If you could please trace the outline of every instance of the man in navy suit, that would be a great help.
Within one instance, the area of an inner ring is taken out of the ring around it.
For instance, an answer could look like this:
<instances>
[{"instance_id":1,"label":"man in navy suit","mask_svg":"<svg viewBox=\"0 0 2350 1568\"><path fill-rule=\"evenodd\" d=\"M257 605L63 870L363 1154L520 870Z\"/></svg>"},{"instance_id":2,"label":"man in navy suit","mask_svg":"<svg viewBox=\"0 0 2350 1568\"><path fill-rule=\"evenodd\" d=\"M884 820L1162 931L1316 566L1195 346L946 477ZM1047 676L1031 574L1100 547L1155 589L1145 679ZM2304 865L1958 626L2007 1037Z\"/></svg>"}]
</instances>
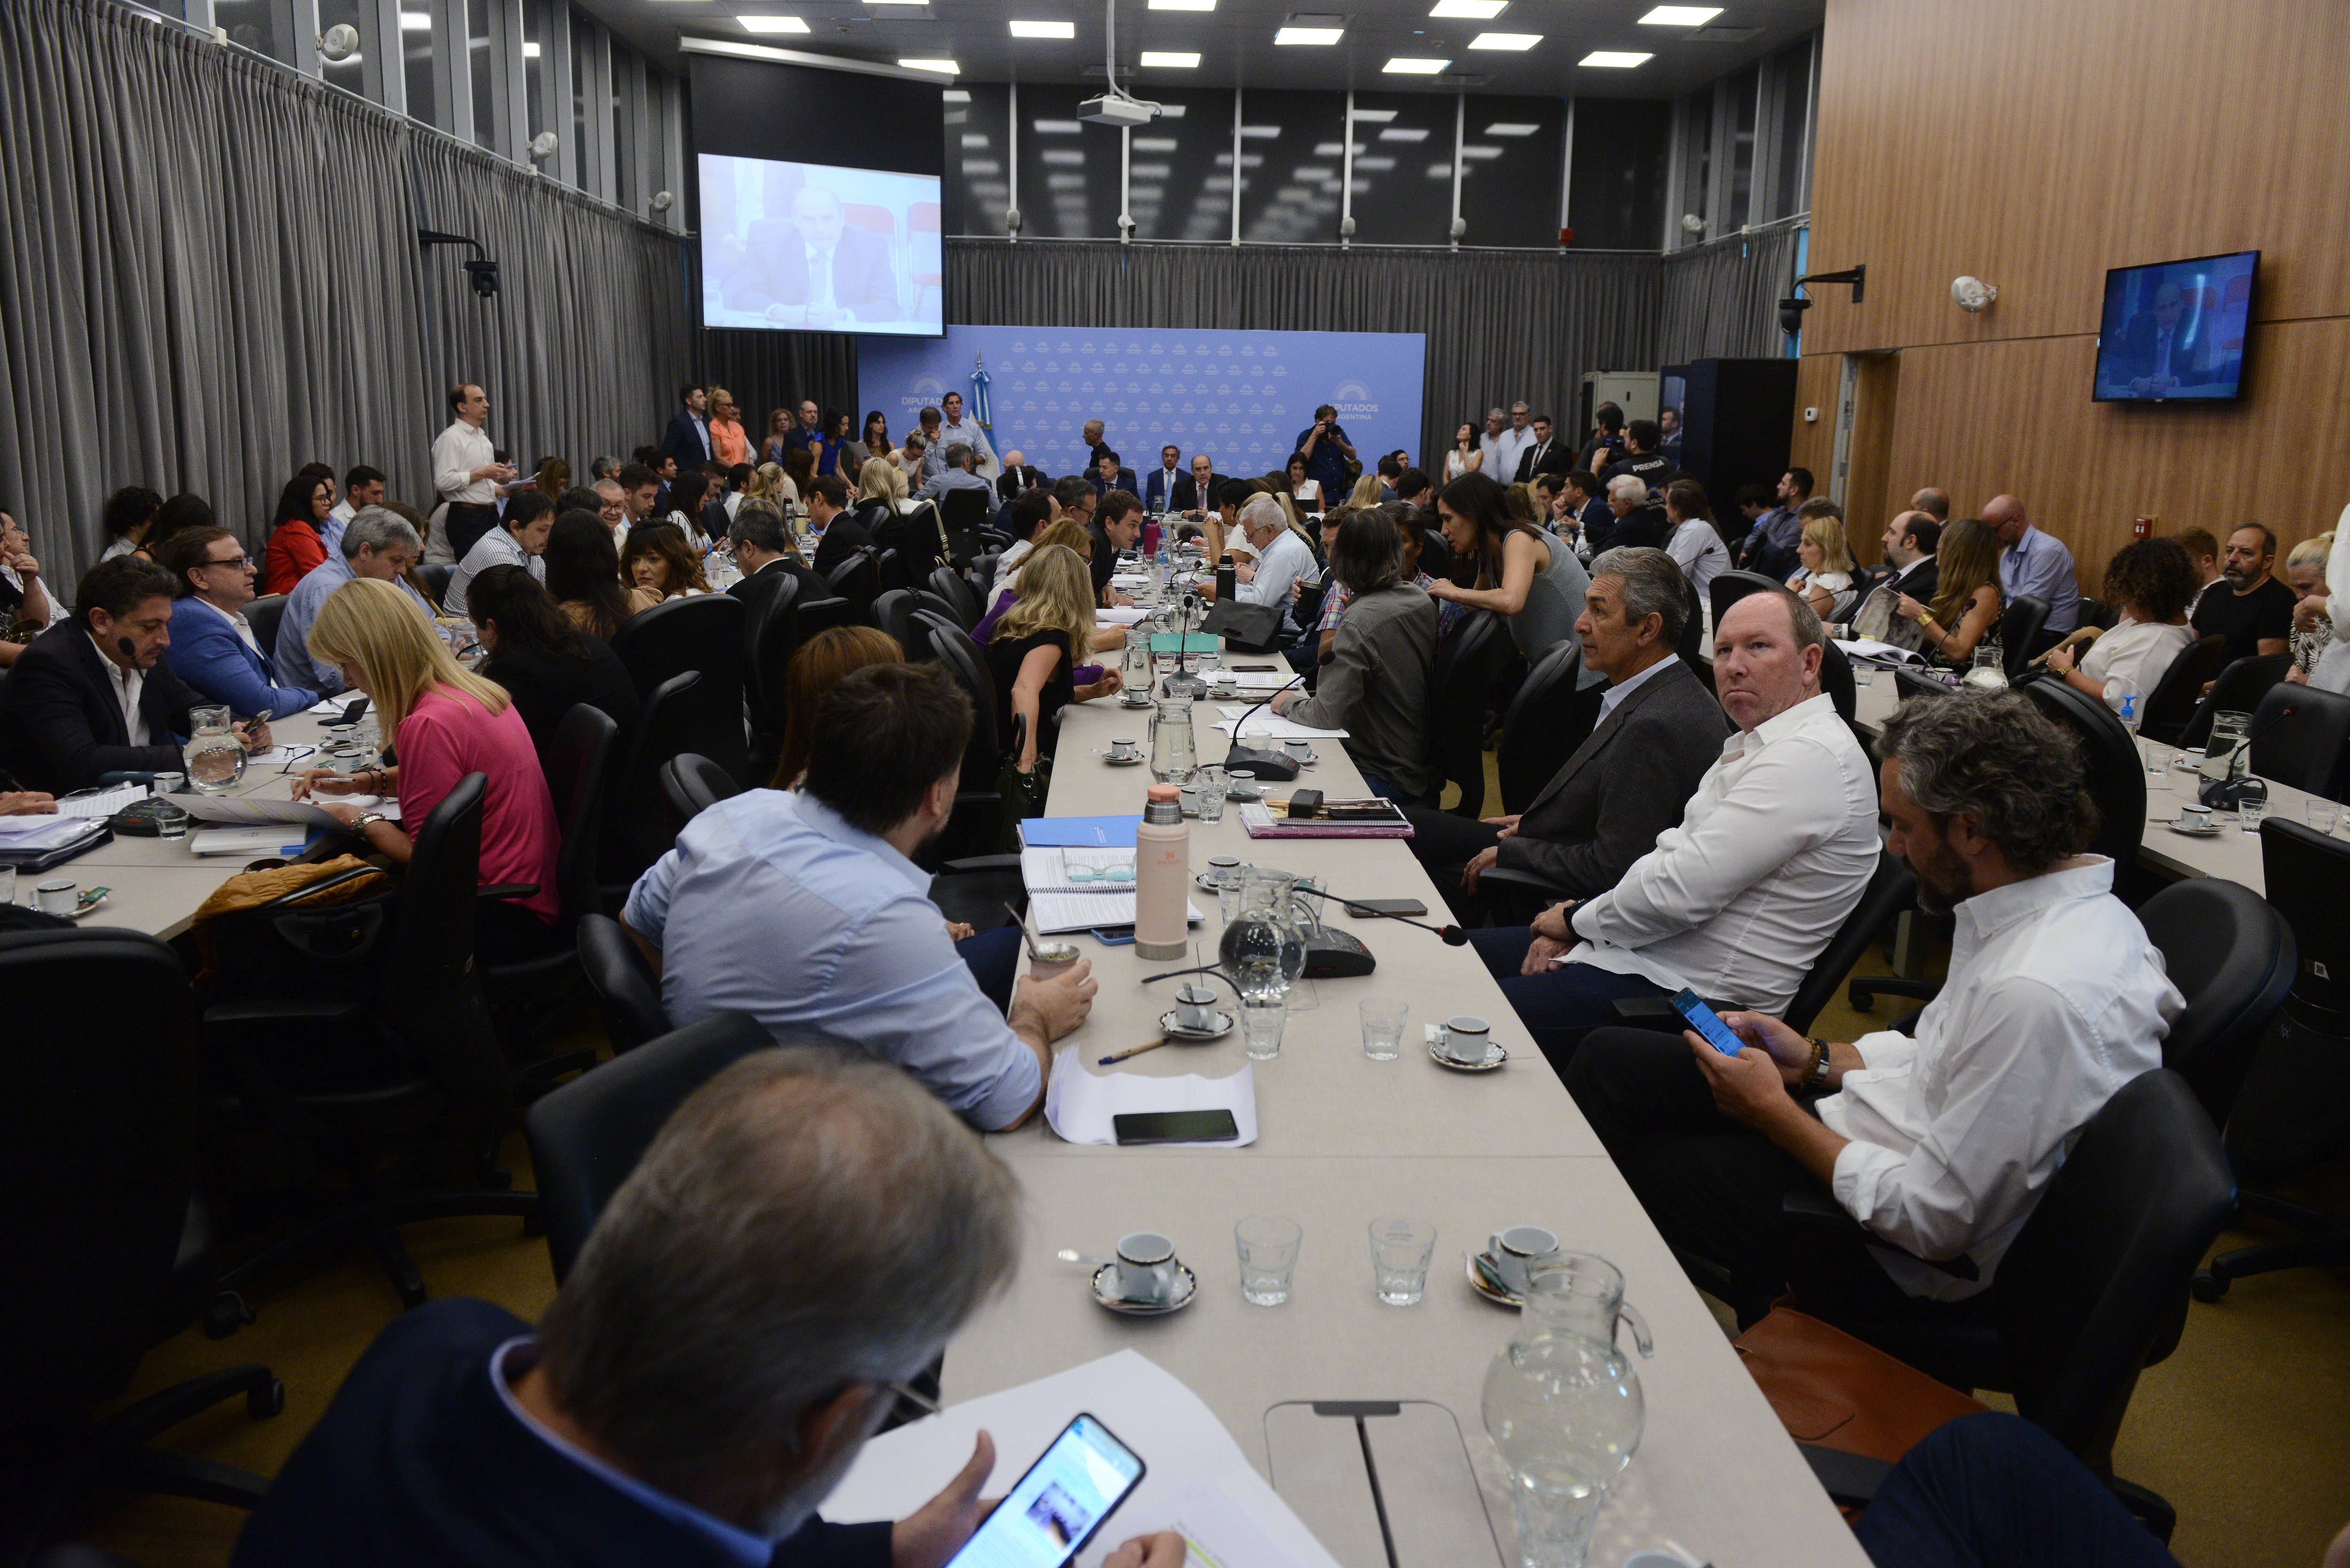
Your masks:
<instances>
[{"instance_id":1,"label":"man in navy suit","mask_svg":"<svg viewBox=\"0 0 2350 1568\"><path fill-rule=\"evenodd\" d=\"M191 710L205 701L162 661L172 639L173 578L162 566L126 555L98 564L84 575L75 592L75 614L34 639L16 659L0 692L0 763L25 787L59 794L97 784L106 774L183 771L182 742L192 732ZM270 745L266 725L234 725L234 730L251 750Z\"/></svg>"},{"instance_id":2,"label":"man in navy suit","mask_svg":"<svg viewBox=\"0 0 2350 1568\"><path fill-rule=\"evenodd\" d=\"M793 199L790 223L766 219L751 225L743 265L728 285L727 302L733 308L764 314L780 324L815 327L852 327L859 324L898 320L900 310L888 239L868 230L847 225L837 196L817 186L804 186Z\"/></svg>"},{"instance_id":3,"label":"man in navy suit","mask_svg":"<svg viewBox=\"0 0 2350 1568\"><path fill-rule=\"evenodd\" d=\"M694 468L716 456L710 439L707 420L708 400L705 389L698 384L681 389L681 411L672 418L660 449L674 460L681 469Z\"/></svg>"},{"instance_id":4,"label":"man in navy suit","mask_svg":"<svg viewBox=\"0 0 2350 1568\"><path fill-rule=\"evenodd\" d=\"M1118 453L1105 445L1095 449L1095 462L1087 476L1097 497L1106 496L1112 491L1138 492L1139 488L1132 470L1123 467Z\"/></svg>"},{"instance_id":5,"label":"man in navy suit","mask_svg":"<svg viewBox=\"0 0 2350 1568\"><path fill-rule=\"evenodd\" d=\"M2179 285L2167 279L2157 287L2150 310L2139 312L2127 325L2120 352L2120 371L2133 394L2161 398L2178 387L2210 381L2217 360L2203 316L2186 320L2184 296Z\"/></svg>"},{"instance_id":6,"label":"man in navy suit","mask_svg":"<svg viewBox=\"0 0 2350 1568\"><path fill-rule=\"evenodd\" d=\"M442 1300L401 1314L378 1337L253 1513L233 1559L238 1568L402 1568L427 1563L463 1568L682 1564L724 1568L940 1568L971 1536L996 1453L983 1433L967 1465L926 1506L896 1523L830 1525L816 1511L914 1377L1014 1272L1018 1246L1020 1191L1009 1170L919 1083L885 1062L853 1052L789 1047L756 1051L721 1072L676 1110L608 1204L538 1328L480 1301ZM1183 1560L1180 1536L1130 1541L1110 1558L1122 1568L1173 1568Z\"/></svg>"},{"instance_id":7,"label":"man in navy suit","mask_svg":"<svg viewBox=\"0 0 2350 1568\"><path fill-rule=\"evenodd\" d=\"M1161 467L1146 475L1143 495L1146 510L1153 515L1178 509L1174 504L1174 496L1188 475L1180 466L1180 452L1176 445L1170 443L1161 448Z\"/></svg>"},{"instance_id":8,"label":"man in navy suit","mask_svg":"<svg viewBox=\"0 0 2350 1568\"><path fill-rule=\"evenodd\" d=\"M1191 462L1189 474L1178 479L1170 498L1169 510L1190 516L1201 517L1212 508L1214 494L1222 478L1214 472L1212 458L1202 452L1194 455Z\"/></svg>"},{"instance_id":9,"label":"man in navy suit","mask_svg":"<svg viewBox=\"0 0 2350 1568\"><path fill-rule=\"evenodd\" d=\"M255 566L242 543L224 528L184 529L166 542L157 559L182 590L172 614L172 640L165 656L169 668L209 703L224 703L240 718L265 712L281 716L307 710L317 702L319 693L304 688L280 685L277 665L261 648L242 610L255 598Z\"/></svg>"}]
</instances>

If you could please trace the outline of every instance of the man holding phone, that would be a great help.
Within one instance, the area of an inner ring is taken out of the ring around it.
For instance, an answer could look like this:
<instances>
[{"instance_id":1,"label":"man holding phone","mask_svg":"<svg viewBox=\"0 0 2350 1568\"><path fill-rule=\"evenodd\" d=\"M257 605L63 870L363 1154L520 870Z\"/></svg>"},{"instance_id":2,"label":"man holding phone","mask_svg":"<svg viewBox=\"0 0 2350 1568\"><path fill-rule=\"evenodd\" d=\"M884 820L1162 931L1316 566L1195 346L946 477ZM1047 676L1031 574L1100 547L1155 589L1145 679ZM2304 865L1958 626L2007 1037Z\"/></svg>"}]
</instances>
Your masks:
<instances>
[{"instance_id":1,"label":"man holding phone","mask_svg":"<svg viewBox=\"0 0 2350 1568\"><path fill-rule=\"evenodd\" d=\"M537 1328L487 1302L443 1299L400 1315L378 1337L251 1516L233 1560L240 1567L392 1568L429 1562L476 1568L677 1564L725 1568L940 1568L966 1544L990 1507L979 1495L996 1464L993 1440L981 1432L970 1460L924 1508L893 1523L831 1525L816 1513L871 1436L962 1323L1008 1282L1017 1263L1019 1188L1007 1168L918 1084L889 1064L817 1046L755 1051L710 1080L673 1115L610 1201ZM1128 1541L1106 1560L1114 1568L1180 1568L1183 1540L1165 1532Z\"/></svg>"},{"instance_id":2,"label":"man holding phone","mask_svg":"<svg viewBox=\"0 0 2350 1568\"><path fill-rule=\"evenodd\" d=\"M2112 895L2113 862L2078 853L2095 827L2078 744L2019 692L1973 693L1909 701L1888 721L1878 747L1890 847L1917 875L1920 908L1953 917L1956 929L1948 979L1912 1035L1885 1030L1848 1044L1809 1040L1762 1012L1729 1011L1721 1019L1744 1044L1728 1054L1694 1029L1680 1038L1611 1028L1589 1035L1565 1075L1566 1085L1669 1245L1727 1268L1742 1327L1760 1318L1788 1282L1783 1197L1803 1187L1823 1187L1869 1231L1873 1245L1841 1261L1834 1283L1840 1299L1875 1315L1899 1312L1911 1300L1958 1301L1982 1292L2080 1129L2124 1083L2160 1064L2160 1043L2185 1003L2133 913Z\"/></svg>"}]
</instances>

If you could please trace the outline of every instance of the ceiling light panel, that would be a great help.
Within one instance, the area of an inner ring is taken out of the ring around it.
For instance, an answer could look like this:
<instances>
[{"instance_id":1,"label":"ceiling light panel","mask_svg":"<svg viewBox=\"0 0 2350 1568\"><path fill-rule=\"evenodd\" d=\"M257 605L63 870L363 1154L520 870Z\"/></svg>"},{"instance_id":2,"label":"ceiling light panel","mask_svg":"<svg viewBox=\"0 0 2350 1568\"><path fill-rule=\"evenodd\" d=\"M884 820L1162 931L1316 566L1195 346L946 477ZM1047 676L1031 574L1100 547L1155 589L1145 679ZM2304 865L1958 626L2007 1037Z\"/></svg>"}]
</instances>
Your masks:
<instances>
[{"instance_id":1,"label":"ceiling light panel","mask_svg":"<svg viewBox=\"0 0 2350 1568\"><path fill-rule=\"evenodd\" d=\"M1329 46L1337 44L1345 33L1343 28L1331 27L1284 26L1277 30L1274 42L1278 46Z\"/></svg>"},{"instance_id":2,"label":"ceiling light panel","mask_svg":"<svg viewBox=\"0 0 2350 1568\"><path fill-rule=\"evenodd\" d=\"M1641 25L1674 26L1695 26L1703 25L1721 13L1721 7L1678 5L1658 5L1638 19Z\"/></svg>"},{"instance_id":3,"label":"ceiling light panel","mask_svg":"<svg viewBox=\"0 0 2350 1568\"><path fill-rule=\"evenodd\" d=\"M1577 64L1583 67L1603 68L1630 68L1638 67L1653 57L1651 54L1642 53L1605 51L1594 51L1582 58Z\"/></svg>"},{"instance_id":4,"label":"ceiling light panel","mask_svg":"<svg viewBox=\"0 0 2350 1568\"><path fill-rule=\"evenodd\" d=\"M1479 34L1469 42L1467 47L1473 50L1526 51L1532 48L1543 41L1543 35L1488 32Z\"/></svg>"},{"instance_id":5,"label":"ceiling light panel","mask_svg":"<svg viewBox=\"0 0 2350 1568\"><path fill-rule=\"evenodd\" d=\"M900 57L895 62L902 68L920 70L952 75L960 72L959 63L951 58L930 57Z\"/></svg>"},{"instance_id":6,"label":"ceiling light panel","mask_svg":"<svg viewBox=\"0 0 2350 1568\"><path fill-rule=\"evenodd\" d=\"M739 16L737 19L747 31L755 35L806 34L810 30L806 23L799 17L769 16Z\"/></svg>"},{"instance_id":7,"label":"ceiling light panel","mask_svg":"<svg viewBox=\"0 0 2350 1568\"><path fill-rule=\"evenodd\" d=\"M1413 57L1395 57L1388 60L1382 70L1388 74L1435 76L1440 73L1450 64L1450 60Z\"/></svg>"},{"instance_id":8,"label":"ceiling light panel","mask_svg":"<svg viewBox=\"0 0 2350 1568\"><path fill-rule=\"evenodd\" d=\"M1197 68L1202 57L1197 52L1164 51L1146 51L1140 53L1139 63L1143 68Z\"/></svg>"},{"instance_id":9,"label":"ceiling light panel","mask_svg":"<svg viewBox=\"0 0 2350 1568\"><path fill-rule=\"evenodd\" d=\"M1008 22L1012 36L1025 38L1069 40L1075 37L1074 23L1066 21L1024 20L1014 19Z\"/></svg>"},{"instance_id":10,"label":"ceiling light panel","mask_svg":"<svg viewBox=\"0 0 2350 1568\"><path fill-rule=\"evenodd\" d=\"M1499 16L1507 7L1507 0L1438 0L1428 14L1432 17L1490 20Z\"/></svg>"}]
</instances>

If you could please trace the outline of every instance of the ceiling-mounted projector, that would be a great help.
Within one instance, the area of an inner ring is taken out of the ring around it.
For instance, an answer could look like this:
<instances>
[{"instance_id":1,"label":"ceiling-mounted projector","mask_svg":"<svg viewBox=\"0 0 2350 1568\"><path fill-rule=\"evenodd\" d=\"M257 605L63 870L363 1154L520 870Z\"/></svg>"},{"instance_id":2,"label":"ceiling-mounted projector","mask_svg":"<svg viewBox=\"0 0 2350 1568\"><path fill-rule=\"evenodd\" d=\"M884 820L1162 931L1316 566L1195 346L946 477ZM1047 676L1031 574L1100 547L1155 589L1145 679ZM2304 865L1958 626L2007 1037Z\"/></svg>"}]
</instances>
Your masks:
<instances>
[{"instance_id":1,"label":"ceiling-mounted projector","mask_svg":"<svg viewBox=\"0 0 2350 1568\"><path fill-rule=\"evenodd\" d=\"M1078 111L1078 118L1083 120L1122 127L1146 126L1159 112L1159 106L1116 94L1106 94L1101 97L1083 101Z\"/></svg>"}]
</instances>

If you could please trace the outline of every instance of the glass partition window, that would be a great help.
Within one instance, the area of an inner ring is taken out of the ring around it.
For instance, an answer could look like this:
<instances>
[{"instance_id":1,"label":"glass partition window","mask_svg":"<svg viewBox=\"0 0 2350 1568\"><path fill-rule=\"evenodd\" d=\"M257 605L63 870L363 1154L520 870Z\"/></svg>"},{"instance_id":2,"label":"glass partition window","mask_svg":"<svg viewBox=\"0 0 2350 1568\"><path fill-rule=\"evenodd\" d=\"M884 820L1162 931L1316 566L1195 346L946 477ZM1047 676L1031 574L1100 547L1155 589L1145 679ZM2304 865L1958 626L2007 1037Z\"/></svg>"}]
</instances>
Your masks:
<instances>
[{"instance_id":1,"label":"glass partition window","mask_svg":"<svg viewBox=\"0 0 2350 1568\"><path fill-rule=\"evenodd\" d=\"M1355 94L1351 214L1356 223L1355 243L1368 244L1441 245L1450 242L1457 101L1452 94L1390 94L1358 92Z\"/></svg>"},{"instance_id":2,"label":"glass partition window","mask_svg":"<svg viewBox=\"0 0 2350 1568\"><path fill-rule=\"evenodd\" d=\"M232 43L291 66L295 61L292 0L214 0L213 25L225 30Z\"/></svg>"},{"instance_id":3,"label":"glass partition window","mask_svg":"<svg viewBox=\"0 0 2350 1568\"><path fill-rule=\"evenodd\" d=\"M469 82L473 109L473 140L478 146L494 150L496 146L496 120L494 74L496 63L489 0L464 0L463 10L466 55L466 68L460 79Z\"/></svg>"},{"instance_id":4,"label":"glass partition window","mask_svg":"<svg viewBox=\"0 0 2350 1568\"><path fill-rule=\"evenodd\" d=\"M1128 213L1136 221L1136 239L1209 242L1230 240L1232 191L1230 176L1234 94L1227 90L1152 88L1151 95L1165 111L1148 125L1133 129L1128 142Z\"/></svg>"},{"instance_id":5,"label":"glass partition window","mask_svg":"<svg viewBox=\"0 0 2350 1568\"><path fill-rule=\"evenodd\" d=\"M322 36L337 26L349 25L360 35L360 49L338 63L320 57L321 78L329 84L363 97L377 97L372 72L376 63L370 57L369 39L374 28L369 25L375 6L370 0L317 0L318 26Z\"/></svg>"},{"instance_id":6,"label":"glass partition window","mask_svg":"<svg viewBox=\"0 0 2350 1568\"><path fill-rule=\"evenodd\" d=\"M1471 96L1465 97L1461 159L1461 213L1467 226L1461 243L1471 246L1545 247L1556 244L1563 170L1565 102L1558 98Z\"/></svg>"},{"instance_id":7,"label":"glass partition window","mask_svg":"<svg viewBox=\"0 0 2350 1568\"><path fill-rule=\"evenodd\" d=\"M1577 248L1656 250L1663 239L1668 206L1672 105L1667 101L1580 99L1576 99L1568 220Z\"/></svg>"},{"instance_id":8,"label":"glass partition window","mask_svg":"<svg viewBox=\"0 0 2350 1568\"><path fill-rule=\"evenodd\" d=\"M1711 185L1714 92L1709 88L1683 100L1681 158L1682 179L1679 203L1672 218L1672 244L1677 248L1701 243L1711 235L1704 226L1691 231L1681 220L1691 213L1701 220L1707 219Z\"/></svg>"},{"instance_id":9,"label":"glass partition window","mask_svg":"<svg viewBox=\"0 0 2350 1568\"><path fill-rule=\"evenodd\" d=\"M428 0L397 0L399 34L400 41L407 112L412 119L435 126L444 125L443 112L435 92L433 51L435 43L432 17Z\"/></svg>"},{"instance_id":10,"label":"glass partition window","mask_svg":"<svg viewBox=\"0 0 2350 1568\"><path fill-rule=\"evenodd\" d=\"M1730 234L1750 221L1755 162L1760 70L1750 68L1730 78L1724 86L1727 101L1724 118L1729 135L1727 205L1721 233Z\"/></svg>"},{"instance_id":11,"label":"glass partition window","mask_svg":"<svg viewBox=\"0 0 2350 1568\"><path fill-rule=\"evenodd\" d=\"M1079 104L1099 91L1066 86L1022 86L1017 99L1020 120L1017 155L1023 235L1051 238L1115 238L1119 208L1121 140L1116 129L1078 119Z\"/></svg>"},{"instance_id":12,"label":"glass partition window","mask_svg":"<svg viewBox=\"0 0 2350 1568\"><path fill-rule=\"evenodd\" d=\"M1010 203L1009 88L1000 84L974 84L946 89L943 118L946 145L941 193L947 234L1002 237L1004 213Z\"/></svg>"},{"instance_id":13,"label":"glass partition window","mask_svg":"<svg viewBox=\"0 0 2350 1568\"><path fill-rule=\"evenodd\" d=\"M1242 241L1264 244L1336 244L1341 206L1346 98L1338 93L1247 90L1243 95L1238 171ZM1235 174L1230 140L1214 155L1216 174L1203 182L1203 194L1218 193L1217 179Z\"/></svg>"}]
</instances>

